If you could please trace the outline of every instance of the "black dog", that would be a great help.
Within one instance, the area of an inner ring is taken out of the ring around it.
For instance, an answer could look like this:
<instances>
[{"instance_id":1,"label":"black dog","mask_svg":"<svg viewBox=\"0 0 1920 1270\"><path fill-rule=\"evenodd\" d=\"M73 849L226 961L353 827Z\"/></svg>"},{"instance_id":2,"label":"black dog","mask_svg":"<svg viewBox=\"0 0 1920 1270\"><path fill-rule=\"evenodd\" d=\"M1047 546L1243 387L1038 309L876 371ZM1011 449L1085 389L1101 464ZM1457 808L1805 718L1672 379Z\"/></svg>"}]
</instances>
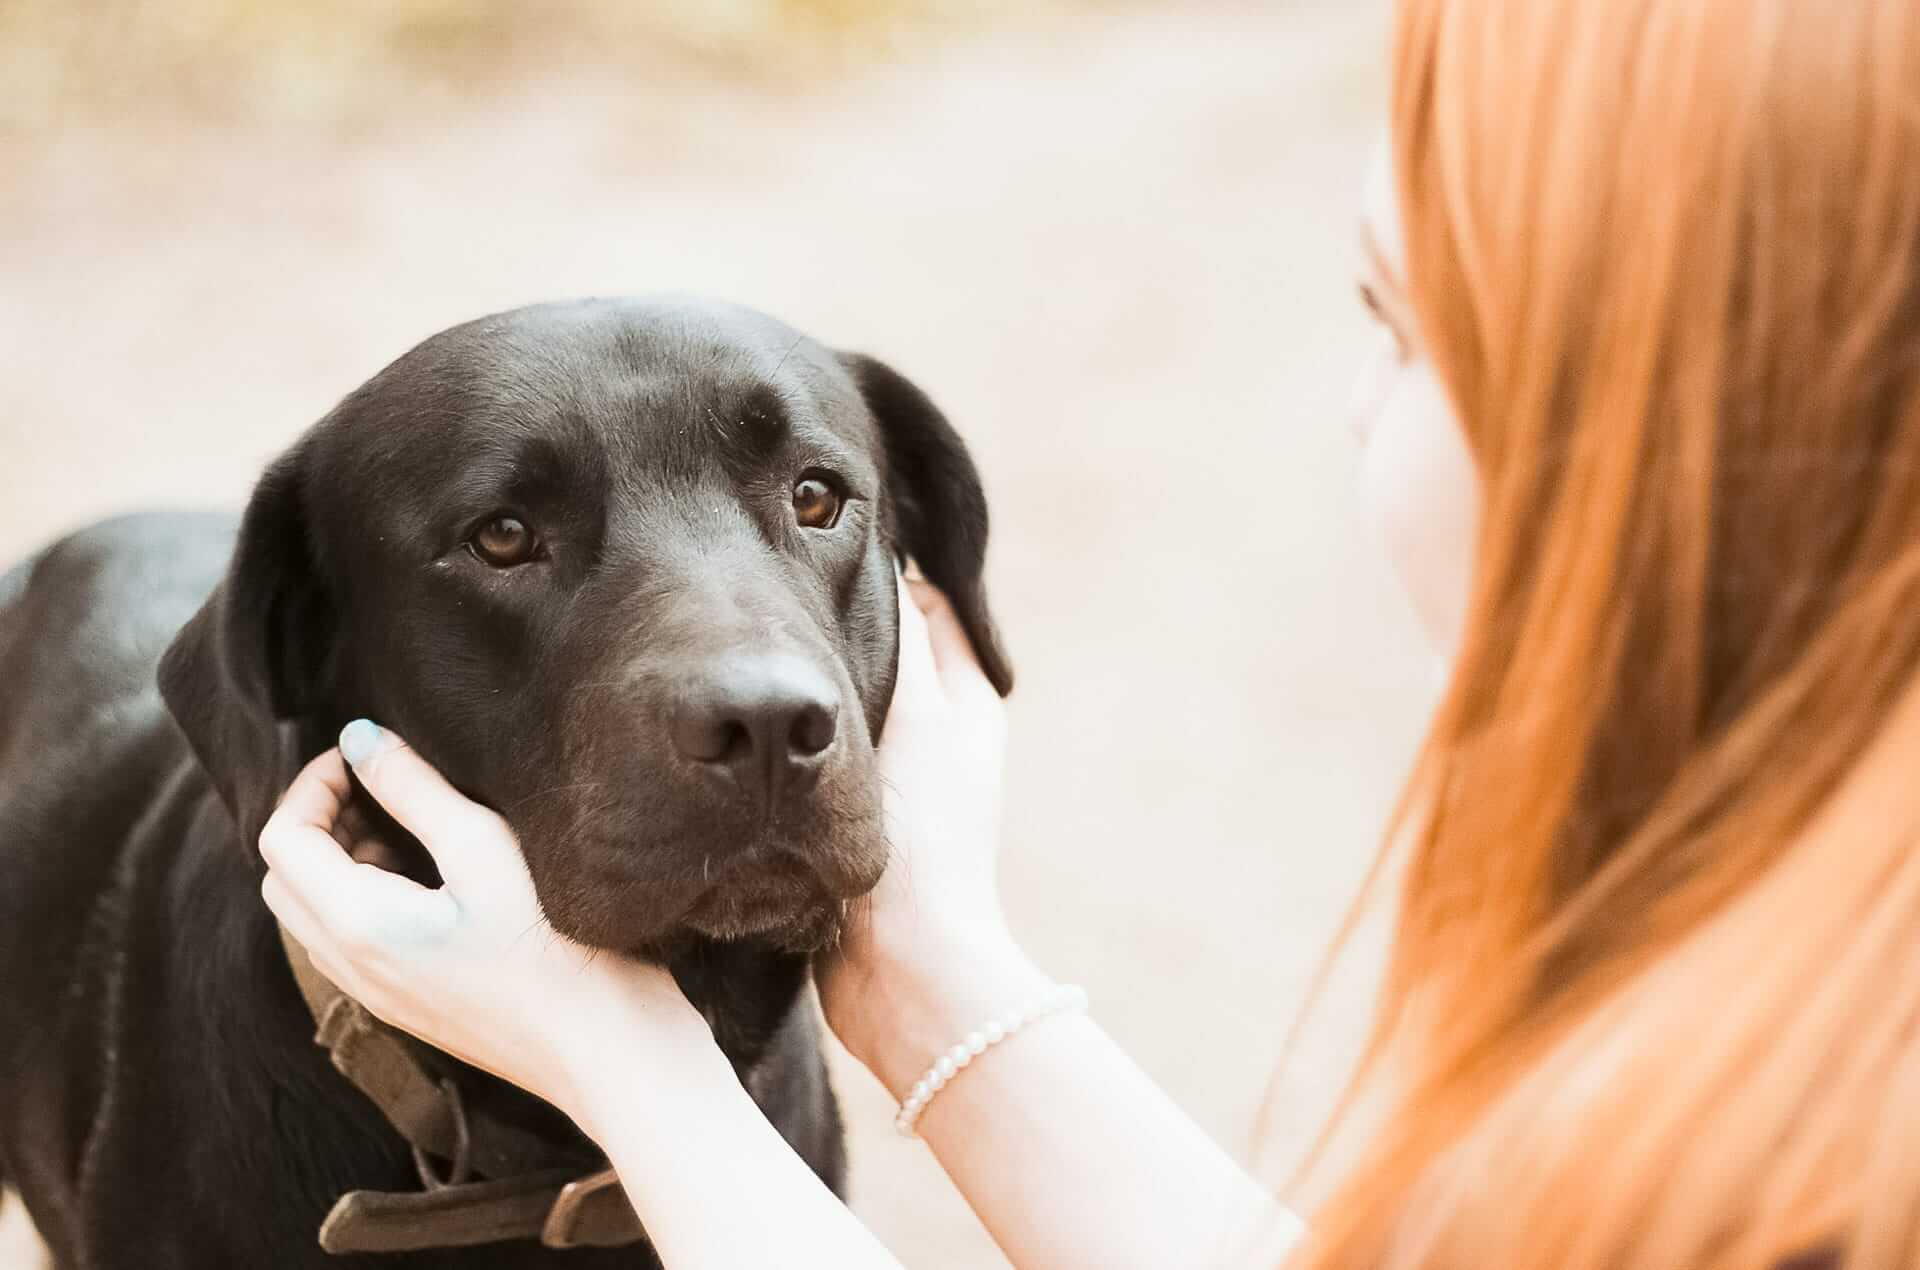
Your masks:
<instances>
[{"instance_id":1,"label":"black dog","mask_svg":"<svg viewBox=\"0 0 1920 1270\"><path fill-rule=\"evenodd\" d=\"M218 517L148 516L112 521L67 538L0 579L0 1175L20 1191L59 1265L89 1270L366 1265L457 1268L657 1265L644 1246L558 1252L527 1242L381 1256L328 1257L315 1230L342 1191L420 1189L411 1150L322 1054L258 888L257 832L294 771L357 715L392 725L465 792L502 812L517 832L543 908L557 930L586 944L667 961L771 1119L830 1185L845 1175L839 1119L804 992L808 954L834 938L849 903L876 883L885 858L873 748L891 696L897 655L896 560L909 555L949 594L995 686L1010 686L981 588L987 512L975 467L952 428L918 388L874 359L830 352L767 317L713 303L596 301L531 308L470 323L426 341L349 397L268 470L237 529ZM469 1103L598 1164L594 1148L553 1109L438 1055ZM420 846L379 820L414 875L433 880Z\"/></svg>"}]
</instances>

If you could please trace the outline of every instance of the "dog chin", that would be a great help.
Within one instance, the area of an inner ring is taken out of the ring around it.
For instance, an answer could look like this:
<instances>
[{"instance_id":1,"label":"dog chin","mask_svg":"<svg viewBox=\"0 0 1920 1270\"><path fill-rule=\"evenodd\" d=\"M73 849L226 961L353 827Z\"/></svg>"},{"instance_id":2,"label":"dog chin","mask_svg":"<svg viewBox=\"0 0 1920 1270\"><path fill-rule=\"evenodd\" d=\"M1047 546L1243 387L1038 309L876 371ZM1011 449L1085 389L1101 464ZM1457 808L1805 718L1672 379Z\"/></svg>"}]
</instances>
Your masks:
<instances>
[{"instance_id":1,"label":"dog chin","mask_svg":"<svg viewBox=\"0 0 1920 1270\"><path fill-rule=\"evenodd\" d=\"M725 942L754 939L792 953L812 953L834 944L844 923L845 909L843 902L813 899L798 904L777 902L767 897L720 892L707 895L682 919L687 930L709 939Z\"/></svg>"}]
</instances>

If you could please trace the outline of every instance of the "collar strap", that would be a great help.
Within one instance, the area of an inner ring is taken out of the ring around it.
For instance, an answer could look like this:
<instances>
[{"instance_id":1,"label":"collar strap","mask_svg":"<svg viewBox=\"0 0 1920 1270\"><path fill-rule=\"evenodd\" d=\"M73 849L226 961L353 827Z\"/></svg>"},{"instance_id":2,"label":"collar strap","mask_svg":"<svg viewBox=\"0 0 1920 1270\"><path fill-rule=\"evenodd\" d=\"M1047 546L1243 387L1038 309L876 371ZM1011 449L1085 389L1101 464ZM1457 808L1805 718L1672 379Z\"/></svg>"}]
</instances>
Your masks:
<instances>
[{"instance_id":1,"label":"collar strap","mask_svg":"<svg viewBox=\"0 0 1920 1270\"><path fill-rule=\"evenodd\" d=\"M281 926L281 940L296 983L317 1025L315 1042L327 1050L335 1069L368 1098L412 1148L425 1190L418 1192L350 1191L339 1199L319 1229L320 1246L329 1253L390 1252L474 1245L512 1239L539 1239L546 1247L623 1246L645 1240L644 1232L611 1168L584 1177L574 1170L546 1167L554 1152L543 1139L482 1110L468 1111L453 1081L434 1077L409 1038L384 1024L315 969L302 946ZM431 1163L433 1158L449 1162L444 1172Z\"/></svg>"},{"instance_id":2,"label":"collar strap","mask_svg":"<svg viewBox=\"0 0 1920 1270\"><path fill-rule=\"evenodd\" d=\"M645 1238L613 1171L609 1169L581 1179L570 1170L554 1170L498 1181L475 1182L410 1193L355 1191L344 1194L329 1213L318 1232L321 1248L331 1254L408 1252L432 1248L463 1247L517 1239L535 1239L553 1249L628 1246Z\"/></svg>"}]
</instances>

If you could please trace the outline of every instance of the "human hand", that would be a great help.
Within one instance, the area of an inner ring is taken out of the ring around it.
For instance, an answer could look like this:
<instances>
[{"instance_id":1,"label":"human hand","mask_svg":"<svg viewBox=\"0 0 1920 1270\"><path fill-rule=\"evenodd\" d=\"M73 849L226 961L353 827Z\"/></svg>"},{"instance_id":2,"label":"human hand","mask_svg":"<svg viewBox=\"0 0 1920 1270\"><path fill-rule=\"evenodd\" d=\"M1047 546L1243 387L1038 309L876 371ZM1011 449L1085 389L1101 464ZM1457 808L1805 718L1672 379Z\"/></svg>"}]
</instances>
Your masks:
<instances>
[{"instance_id":1,"label":"human hand","mask_svg":"<svg viewBox=\"0 0 1920 1270\"><path fill-rule=\"evenodd\" d=\"M817 961L816 974L826 1018L848 1048L878 1071L886 1060L882 1050L898 1041L906 1013L946 1014L933 997L952 997L946 978L955 967L992 964L1029 979L1009 933L996 888L1006 733L1004 703L983 673L945 595L924 581L902 580L900 591L900 651L897 684L878 752L893 859L881 881L837 947Z\"/></svg>"},{"instance_id":2,"label":"human hand","mask_svg":"<svg viewBox=\"0 0 1920 1270\"><path fill-rule=\"evenodd\" d=\"M296 779L261 834L260 849L268 867L262 897L322 973L381 1019L553 1103L580 1121L588 1091L611 1052L630 1062L635 1029L642 1051L681 1054L713 1045L710 1031L666 969L583 947L555 931L543 915L514 835L502 817L462 796L400 738L362 719L342 730L341 747L315 758ZM345 751L366 790L429 850L444 880L437 890L357 860L365 854L342 819L351 793Z\"/></svg>"}]
</instances>

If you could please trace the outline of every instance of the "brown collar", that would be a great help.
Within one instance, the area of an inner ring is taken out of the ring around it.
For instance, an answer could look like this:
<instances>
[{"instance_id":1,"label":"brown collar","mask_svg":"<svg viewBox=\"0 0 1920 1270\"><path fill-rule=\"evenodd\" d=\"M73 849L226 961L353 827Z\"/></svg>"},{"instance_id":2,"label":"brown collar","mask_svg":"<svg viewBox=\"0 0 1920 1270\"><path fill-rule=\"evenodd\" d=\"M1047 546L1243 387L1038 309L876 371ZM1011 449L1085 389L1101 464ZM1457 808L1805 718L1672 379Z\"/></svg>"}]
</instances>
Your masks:
<instances>
[{"instance_id":1,"label":"brown collar","mask_svg":"<svg viewBox=\"0 0 1920 1270\"><path fill-rule=\"evenodd\" d=\"M412 1041L380 1021L316 970L302 947L282 926L280 934L294 978L317 1025L315 1041L329 1052L333 1066L376 1106L411 1147L424 1189L417 1192L350 1191L339 1198L319 1229L319 1244L331 1254L396 1252L474 1245L514 1239L536 1239L549 1248L626 1246L645 1240L644 1232L612 1168L582 1176L575 1169L551 1167L555 1150L540 1137L480 1110L468 1111L454 1082L437 1078L423 1065Z\"/></svg>"}]
</instances>

